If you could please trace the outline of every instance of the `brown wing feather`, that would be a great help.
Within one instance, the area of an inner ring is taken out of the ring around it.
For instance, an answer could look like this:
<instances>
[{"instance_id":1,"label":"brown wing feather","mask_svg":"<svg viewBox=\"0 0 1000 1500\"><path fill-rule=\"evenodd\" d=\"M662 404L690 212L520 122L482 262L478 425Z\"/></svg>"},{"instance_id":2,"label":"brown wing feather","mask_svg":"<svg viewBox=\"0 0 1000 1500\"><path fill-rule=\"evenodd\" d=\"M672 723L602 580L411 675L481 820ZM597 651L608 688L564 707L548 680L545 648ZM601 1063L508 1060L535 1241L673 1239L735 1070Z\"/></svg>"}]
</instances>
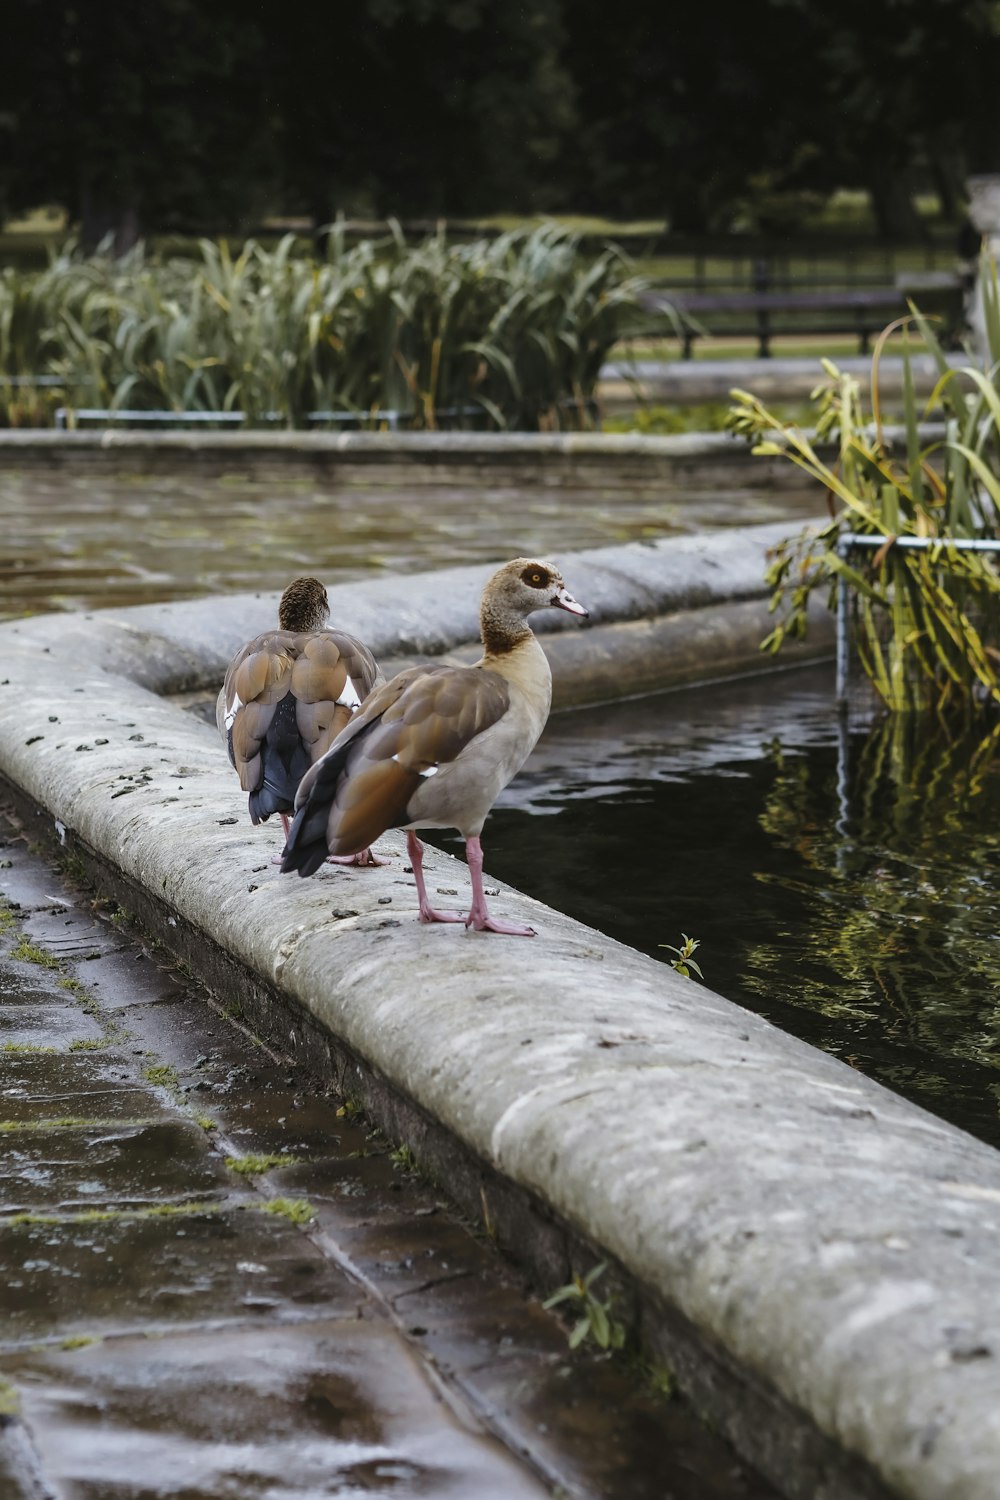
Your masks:
<instances>
[{"instance_id":1,"label":"brown wing feather","mask_svg":"<svg viewBox=\"0 0 1000 1500\"><path fill-rule=\"evenodd\" d=\"M227 716L238 703L227 738L231 760L239 775L241 788L251 792L259 785L261 774L260 749L274 716L275 710L290 686L293 658L289 650L288 633L282 632L259 637L247 644L234 659L227 672L223 690L225 710Z\"/></svg>"},{"instance_id":2,"label":"brown wing feather","mask_svg":"<svg viewBox=\"0 0 1000 1500\"><path fill-rule=\"evenodd\" d=\"M311 803L306 819L315 828L315 814L326 802L326 840L330 853L352 853L369 845L388 828L406 823L406 807L427 772L455 760L465 747L504 713L510 700L506 682L496 674L475 669L439 666L410 668L372 695L325 758L316 763L303 779L296 801L297 809Z\"/></svg>"}]
</instances>

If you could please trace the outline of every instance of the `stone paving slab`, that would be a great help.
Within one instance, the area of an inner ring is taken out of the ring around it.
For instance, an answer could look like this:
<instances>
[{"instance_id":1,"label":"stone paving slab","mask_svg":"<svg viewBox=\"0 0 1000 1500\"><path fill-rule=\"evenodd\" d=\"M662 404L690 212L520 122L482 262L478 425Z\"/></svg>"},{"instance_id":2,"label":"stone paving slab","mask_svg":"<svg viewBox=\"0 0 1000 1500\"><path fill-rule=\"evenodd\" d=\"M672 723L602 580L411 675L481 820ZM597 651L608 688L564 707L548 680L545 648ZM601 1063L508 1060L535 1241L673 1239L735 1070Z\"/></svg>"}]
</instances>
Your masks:
<instances>
[{"instance_id":1,"label":"stone paving slab","mask_svg":"<svg viewBox=\"0 0 1000 1500\"><path fill-rule=\"evenodd\" d=\"M98 999L86 983L95 966L79 951L41 970L52 1007L74 1003L103 1030L97 1050L40 1052L12 1055L0 1081L0 1148L33 1198L26 1211L0 1217L0 1495L9 1500L109 1500L114 1496L227 1500L267 1492L304 1500L330 1492L349 1494L605 1497L620 1500L773 1500L771 1488L747 1472L681 1401L667 1401L616 1362L568 1350L565 1326L505 1274L488 1239L473 1237L369 1122L208 1007L203 993L161 948L132 946L141 933L102 916L99 902L89 916L121 965ZM0 937L0 947L56 911L83 917L86 909L58 877L15 841L4 848L0 898L16 919ZM252 1160L252 1175L234 1174L227 1162ZM54 1181L65 1194L53 1213Z\"/></svg>"},{"instance_id":2,"label":"stone paving slab","mask_svg":"<svg viewBox=\"0 0 1000 1500\"><path fill-rule=\"evenodd\" d=\"M82 1125L53 1123L52 1117L42 1113L44 1102L35 1121L25 1123L4 1138L4 1173L0 1185L0 1213L112 1209L128 1211L154 1206L215 1198L233 1185L221 1163L205 1154L198 1126L175 1121L99 1121Z\"/></svg>"},{"instance_id":3,"label":"stone paving slab","mask_svg":"<svg viewBox=\"0 0 1000 1500\"><path fill-rule=\"evenodd\" d=\"M31 990L23 1001L16 1001L11 994L17 976L9 976L0 984L0 1051L16 1052L22 1050L99 1044L103 1033L99 1025L70 1002L54 1006L44 998L44 993L38 989Z\"/></svg>"},{"instance_id":4,"label":"stone paving slab","mask_svg":"<svg viewBox=\"0 0 1000 1500\"><path fill-rule=\"evenodd\" d=\"M42 1118L56 1120L69 1117L101 1120L170 1118L148 1088L133 1081L124 1062L105 1052L88 1050L79 1053L55 1055L21 1054L4 1057L0 1085L0 1112L4 1121L16 1126Z\"/></svg>"}]
</instances>

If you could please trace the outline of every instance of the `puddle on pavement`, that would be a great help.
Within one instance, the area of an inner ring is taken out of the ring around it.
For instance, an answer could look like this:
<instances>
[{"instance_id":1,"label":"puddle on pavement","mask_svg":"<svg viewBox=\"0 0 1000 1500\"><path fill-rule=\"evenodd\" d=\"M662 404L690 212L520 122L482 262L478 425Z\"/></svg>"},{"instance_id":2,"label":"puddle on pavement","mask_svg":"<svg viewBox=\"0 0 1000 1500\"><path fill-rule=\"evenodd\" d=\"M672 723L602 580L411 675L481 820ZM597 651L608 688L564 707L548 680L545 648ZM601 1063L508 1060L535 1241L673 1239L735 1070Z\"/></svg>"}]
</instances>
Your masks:
<instances>
[{"instance_id":1,"label":"puddle on pavement","mask_svg":"<svg viewBox=\"0 0 1000 1500\"><path fill-rule=\"evenodd\" d=\"M14 980L34 987L29 1004L8 993L0 1019L36 1015L35 1042L54 1049L0 1057L0 1140L8 1169L0 1209L0 1383L13 1382L25 1420L0 1429L0 1493L22 1500L56 1486L62 1500L248 1500L252 1496L309 1500L324 1494L525 1498L553 1493L538 1468L573 1492L614 1500L773 1500L773 1495L679 1400L667 1401L619 1362L568 1348L566 1329L456 1217L433 1187L403 1168L383 1137L219 1017L193 982L152 951L138 957L127 932L88 914L52 871L14 839L0 861L0 893L14 914L0 941L8 951L20 933L65 945L56 970L7 963ZM17 1487L4 1466L15 1438L35 1456L37 1488ZM244 1177L225 1165L224 1157L278 1159L264 1175ZM71 1051L83 1022L94 1048ZM314 1215L306 1231L291 1217L303 1206Z\"/></svg>"},{"instance_id":2,"label":"puddle on pavement","mask_svg":"<svg viewBox=\"0 0 1000 1500\"><path fill-rule=\"evenodd\" d=\"M573 551L674 533L821 514L817 497L790 489L588 488L532 482L519 488L491 483L488 470L475 482L409 485L403 480L317 484L299 479L46 472L26 471L0 474L0 618L30 612L122 606L260 589L279 590L300 572L316 573L329 585L384 572L407 572L522 555L564 555L569 533Z\"/></svg>"},{"instance_id":3,"label":"puddle on pavement","mask_svg":"<svg viewBox=\"0 0 1000 1500\"><path fill-rule=\"evenodd\" d=\"M383 1323L359 1318L270 1329L266 1340L247 1330L222 1330L156 1342L131 1339L65 1354L47 1351L24 1361L17 1369L28 1423L46 1433L47 1472L59 1483L71 1482L73 1500L116 1500L140 1496L183 1495L185 1500L257 1496L308 1497L380 1494L486 1500L519 1500L547 1493L527 1471L492 1444L484 1445L438 1402L415 1361ZM150 1476L137 1487L136 1472Z\"/></svg>"}]
</instances>

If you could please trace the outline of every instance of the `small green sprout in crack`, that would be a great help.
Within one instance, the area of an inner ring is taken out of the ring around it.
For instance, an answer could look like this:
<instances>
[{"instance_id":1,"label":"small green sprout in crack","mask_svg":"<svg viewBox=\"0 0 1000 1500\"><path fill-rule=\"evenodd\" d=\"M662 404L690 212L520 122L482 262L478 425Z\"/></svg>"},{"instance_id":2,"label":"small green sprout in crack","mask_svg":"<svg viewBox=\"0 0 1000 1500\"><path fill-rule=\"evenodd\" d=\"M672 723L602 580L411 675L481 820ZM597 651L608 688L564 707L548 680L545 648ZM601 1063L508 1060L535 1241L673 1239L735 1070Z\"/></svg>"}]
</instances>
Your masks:
<instances>
[{"instance_id":1,"label":"small green sprout in crack","mask_svg":"<svg viewBox=\"0 0 1000 1500\"><path fill-rule=\"evenodd\" d=\"M11 1382L0 1376L0 1418L15 1418L19 1416L21 1408L18 1390Z\"/></svg>"},{"instance_id":2,"label":"small green sprout in crack","mask_svg":"<svg viewBox=\"0 0 1000 1500\"><path fill-rule=\"evenodd\" d=\"M237 1157L230 1156L225 1159L227 1167L237 1174L249 1177L259 1175L270 1170L298 1164L299 1158L292 1154L250 1154Z\"/></svg>"},{"instance_id":3,"label":"small green sprout in crack","mask_svg":"<svg viewBox=\"0 0 1000 1500\"><path fill-rule=\"evenodd\" d=\"M29 962L48 969L56 969L60 967L59 960L54 957L39 946L29 941L26 937L22 937L11 951L10 957L15 960Z\"/></svg>"},{"instance_id":4,"label":"small green sprout in crack","mask_svg":"<svg viewBox=\"0 0 1000 1500\"><path fill-rule=\"evenodd\" d=\"M78 994L84 994L84 987L80 980L73 977L67 976L57 980L57 987Z\"/></svg>"},{"instance_id":5,"label":"small green sprout in crack","mask_svg":"<svg viewBox=\"0 0 1000 1500\"><path fill-rule=\"evenodd\" d=\"M353 1097L347 1097L342 1105L336 1109L336 1118L345 1118L349 1120L363 1120L365 1116L364 1108L360 1101Z\"/></svg>"},{"instance_id":6,"label":"small green sprout in crack","mask_svg":"<svg viewBox=\"0 0 1000 1500\"><path fill-rule=\"evenodd\" d=\"M601 1301L593 1291L593 1285L607 1269L607 1262L601 1262L583 1277L575 1276L571 1282L559 1288L542 1305L548 1310L564 1303L571 1303L578 1316L569 1336L569 1347L575 1349L591 1338L602 1351L619 1350L624 1347L626 1332L624 1326L612 1313L612 1299Z\"/></svg>"},{"instance_id":7,"label":"small green sprout in crack","mask_svg":"<svg viewBox=\"0 0 1000 1500\"><path fill-rule=\"evenodd\" d=\"M207 1133L214 1131L218 1128L216 1121L209 1116L201 1114L194 1116L195 1123L204 1131Z\"/></svg>"},{"instance_id":8,"label":"small green sprout in crack","mask_svg":"<svg viewBox=\"0 0 1000 1500\"><path fill-rule=\"evenodd\" d=\"M150 1065L143 1069L143 1076L147 1081L155 1086L162 1087L176 1093L180 1092L180 1081L175 1068L168 1064L161 1064L157 1065Z\"/></svg>"},{"instance_id":9,"label":"small green sprout in crack","mask_svg":"<svg viewBox=\"0 0 1000 1500\"><path fill-rule=\"evenodd\" d=\"M60 861L61 866L64 877L73 884L79 887L85 887L89 885L86 867L81 859L76 854L63 854Z\"/></svg>"},{"instance_id":10,"label":"small green sprout in crack","mask_svg":"<svg viewBox=\"0 0 1000 1500\"><path fill-rule=\"evenodd\" d=\"M58 1049L52 1045L29 1043L5 1042L0 1047L0 1051L7 1054L30 1055L55 1054Z\"/></svg>"},{"instance_id":11,"label":"small green sprout in crack","mask_svg":"<svg viewBox=\"0 0 1000 1500\"><path fill-rule=\"evenodd\" d=\"M395 1168L406 1173L416 1173L418 1169L418 1162L411 1148L405 1143L389 1153L390 1160Z\"/></svg>"},{"instance_id":12,"label":"small green sprout in crack","mask_svg":"<svg viewBox=\"0 0 1000 1500\"><path fill-rule=\"evenodd\" d=\"M264 1205L264 1212L283 1217L297 1225L304 1225L312 1221L315 1215L312 1205L306 1199L291 1199L278 1197L270 1200Z\"/></svg>"},{"instance_id":13,"label":"small green sprout in crack","mask_svg":"<svg viewBox=\"0 0 1000 1500\"><path fill-rule=\"evenodd\" d=\"M677 1387L676 1378L672 1370L665 1366L659 1364L646 1362L641 1364L640 1370L653 1394L665 1400L672 1400L677 1394Z\"/></svg>"},{"instance_id":14,"label":"small green sprout in crack","mask_svg":"<svg viewBox=\"0 0 1000 1500\"><path fill-rule=\"evenodd\" d=\"M677 955L669 961L672 968L684 977L692 977L692 973L704 983L704 976L699 966L691 956L700 945L700 940L691 938L682 933L682 944L679 948L670 944L658 944L659 947Z\"/></svg>"},{"instance_id":15,"label":"small green sprout in crack","mask_svg":"<svg viewBox=\"0 0 1000 1500\"><path fill-rule=\"evenodd\" d=\"M108 1040L105 1036L99 1038L81 1039L77 1039L72 1042L69 1047L69 1052L97 1051L104 1049L108 1044Z\"/></svg>"},{"instance_id":16,"label":"small green sprout in crack","mask_svg":"<svg viewBox=\"0 0 1000 1500\"><path fill-rule=\"evenodd\" d=\"M102 1342L100 1336L82 1334L65 1337L59 1344L60 1349L68 1352L91 1346Z\"/></svg>"},{"instance_id":17,"label":"small green sprout in crack","mask_svg":"<svg viewBox=\"0 0 1000 1500\"><path fill-rule=\"evenodd\" d=\"M16 919L14 913L6 903L0 900L0 933L8 931L16 925Z\"/></svg>"}]
</instances>

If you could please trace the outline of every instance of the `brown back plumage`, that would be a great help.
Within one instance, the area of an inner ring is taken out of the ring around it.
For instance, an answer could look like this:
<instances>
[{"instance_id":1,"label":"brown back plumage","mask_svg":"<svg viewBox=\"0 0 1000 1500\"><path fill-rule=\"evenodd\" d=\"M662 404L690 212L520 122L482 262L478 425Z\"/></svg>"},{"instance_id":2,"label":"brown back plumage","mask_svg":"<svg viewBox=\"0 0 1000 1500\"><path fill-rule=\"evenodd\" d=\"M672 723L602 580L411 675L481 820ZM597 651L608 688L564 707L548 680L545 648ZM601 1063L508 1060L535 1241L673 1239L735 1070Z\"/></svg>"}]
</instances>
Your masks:
<instances>
[{"instance_id":1,"label":"brown back plumage","mask_svg":"<svg viewBox=\"0 0 1000 1500\"><path fill-rule=\"evenodd\" d=\"M321 628L328 615L327 594L317 579L296 579L283 594L279 614L283 627L260 635L243 647L230 664L216 713L242 787L250 796L250 813L255 823L275 812L291 812L298 783L310 764L322 756L381 677L373 656L363 644L345 632Z\"/></svg>"}]
</instances>

